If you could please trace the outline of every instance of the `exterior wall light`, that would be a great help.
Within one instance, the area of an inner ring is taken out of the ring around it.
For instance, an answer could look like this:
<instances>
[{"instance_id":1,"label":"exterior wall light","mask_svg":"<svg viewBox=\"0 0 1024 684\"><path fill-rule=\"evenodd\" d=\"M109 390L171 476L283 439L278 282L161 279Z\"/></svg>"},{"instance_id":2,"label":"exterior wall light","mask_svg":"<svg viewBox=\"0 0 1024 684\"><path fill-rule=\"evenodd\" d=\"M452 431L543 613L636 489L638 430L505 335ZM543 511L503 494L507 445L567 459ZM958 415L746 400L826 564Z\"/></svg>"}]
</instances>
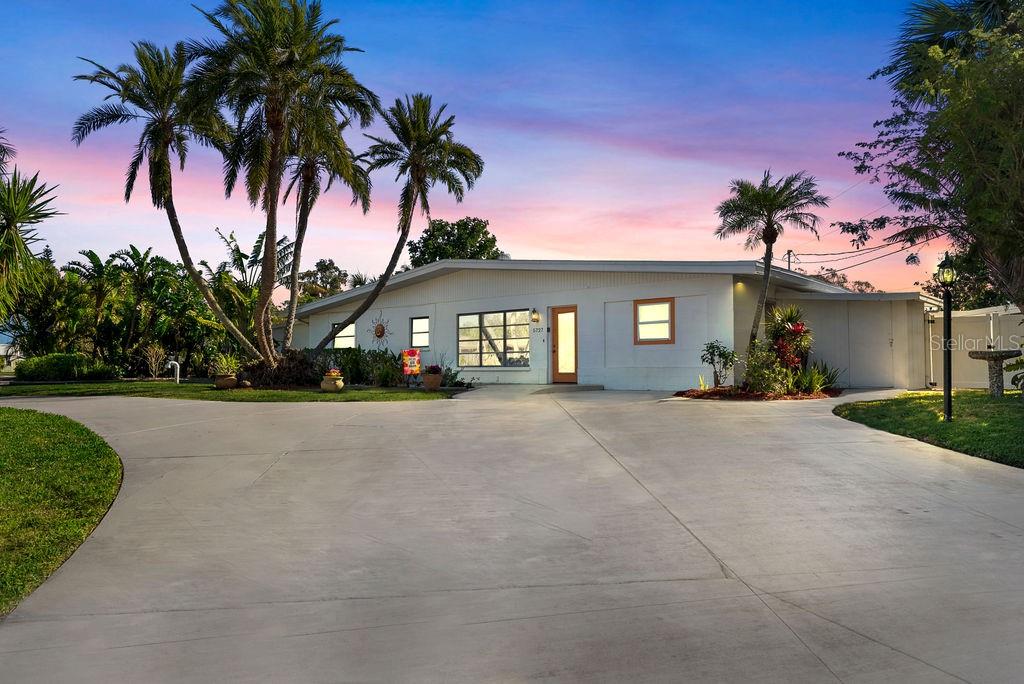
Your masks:
<instances>
[{"instance_id":1,"label":"exterior wall light","mask_svg":"<svg viewBox=\"0 0 1024 684\"><path fill-rule=\"evenodd\" d=\"M539 323L541 319L540 314L536 308L531 308L530 316L532 323Z\"/></svg>"},{"instance_id":2,"label":"exterior wall light","mask_svg":"<svg viewBox=\"0 0 1024 684\"><path fill-rule=\"evenodd\" d=\"M952 333L951 327L952 295L951 289L957 279L957 274L947 251L945 256L938 266L935 276L936 281L942 286L943 296L943 364L944 416L945 423L952 421Z\"/></svg>"}]
</instances>

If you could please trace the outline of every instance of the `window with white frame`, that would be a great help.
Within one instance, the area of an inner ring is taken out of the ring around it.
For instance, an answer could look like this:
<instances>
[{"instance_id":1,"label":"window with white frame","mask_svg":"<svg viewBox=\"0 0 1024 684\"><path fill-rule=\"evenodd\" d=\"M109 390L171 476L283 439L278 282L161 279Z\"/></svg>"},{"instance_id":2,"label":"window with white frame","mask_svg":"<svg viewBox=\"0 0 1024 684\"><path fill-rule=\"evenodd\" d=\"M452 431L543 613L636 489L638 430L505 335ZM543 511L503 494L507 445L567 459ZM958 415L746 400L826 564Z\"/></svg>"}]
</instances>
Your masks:
<instances>
[{"instance_id":1,"label":"window with white frame","mask_svg":"<svg viewBox=\"0 0 1024 684\"><path fill-rule=\"evenodd\" d=\"M336 335L333 346L336 349L352 348L356 347L355 331L355 325L354 323L347 326Z\"/></svg>"},{"instance_id":2,"label":"window with white frame","mask_svg":"<svg viewBox=\"0 0 1024 684\"><path fill-rule=\"evenodd\" d=\"M411 348L427 348L430 344L430 321L429 317L417 317L411 319Z\"/></svg>"},{"instance_id":3,"label":"window with white frame","mask_svg":"<svg viewBox=\"0 0 1024 684\"><path fill-rule=\"evenodd\" d=\"M529 367L530 327L530 310L507 311L464 314L458 315L458 366L463 367Z\"/></svg>"},{"instance_id":4,"label":"window with white frame","mask_svg":"<svg viewBox=\"0 0 1024 684\"><path fill-rule=\"evenodd\" d=\"M674 344L675 338L675 298L656 298L656 299L634 300L634 344L639 345L664 344Z\"/></svg>"}]
</instances>

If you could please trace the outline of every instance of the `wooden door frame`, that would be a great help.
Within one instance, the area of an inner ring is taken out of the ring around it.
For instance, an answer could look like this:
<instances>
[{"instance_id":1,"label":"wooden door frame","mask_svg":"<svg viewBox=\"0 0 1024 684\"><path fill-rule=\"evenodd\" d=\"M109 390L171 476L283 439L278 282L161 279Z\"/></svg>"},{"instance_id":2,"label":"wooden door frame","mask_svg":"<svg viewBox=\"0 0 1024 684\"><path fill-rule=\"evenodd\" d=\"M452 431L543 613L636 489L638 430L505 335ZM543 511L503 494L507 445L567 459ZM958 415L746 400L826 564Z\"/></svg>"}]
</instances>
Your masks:
<instances>
[{"instance_id":1,"label":"wooden door frame","mask_svg":"<svg viewBox=\"0 0 1024 684\"><path fill-rule=\"evenodd\" d=\"M551 382L563 384L578 384L579 350L579 321L577 305L550 306L551 334L550 333L551 346ZM558 314L571 312L573 313L574 321L574 370L572 374L558 372L557 340L558 330Z\"/></svg>"}]
</instances>

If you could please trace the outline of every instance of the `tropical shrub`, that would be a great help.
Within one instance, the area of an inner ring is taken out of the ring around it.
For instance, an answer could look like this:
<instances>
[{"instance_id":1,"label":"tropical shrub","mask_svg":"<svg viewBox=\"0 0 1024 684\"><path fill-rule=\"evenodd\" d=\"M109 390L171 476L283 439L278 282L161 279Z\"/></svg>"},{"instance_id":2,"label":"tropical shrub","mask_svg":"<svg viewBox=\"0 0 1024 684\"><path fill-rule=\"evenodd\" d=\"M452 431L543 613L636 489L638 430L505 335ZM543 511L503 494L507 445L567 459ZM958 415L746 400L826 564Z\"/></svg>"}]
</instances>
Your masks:
<instances>
[{"instance_id":1,"label":"tropical shrub","mask_svg":"<svg viewBox=\"0 0 1024 684\"><path fill-rule=\"evenodd\" d=\"M763 341L758 341L752 347L747 357L745 379L748 390L755 393L776 394L785 393L791 384L791 373L781 363L772 345Z\"/></svg>"},{"instance_id":2,"label":"tropical shrub","mask_svg":"<svg viewBox=\"0 0 1024 684\"><path fill-rule=\"evenodd\" d=\"M85 353L57 353L22 360L15 368L16 379L28 381L55 381L88 380L96 381L112 379L118 375L118 370L112 365L91 360Z\"/></svg>"},{"instance_id":3,"label":"tropical shrub","mask_svg":"<svg viewBox=\"0 0 1024 684\"><path fill-rule=\"evenodd\" d=\"M381 387L394 387L404 383L404 377L401 356L386 350L367 350L366 355L366 361L369 372L370 384Z\"/></svg>"},{"instance_id":4,"label":"tropical shrub","mask_svg":"<svg viewBox=\"0 0 1024 684\"><path fill-rule=\"evenodd\" d=\"M828 364L821 360L813 362L812 367L818 371L822 377L822 382L821 389L826 390L835 388L839 377L842 371L840 369L828 366Z\"/></svg>"},{"instance_id":5,"label":"tropical shrub","mask_svg":"<svg viewBox=\"0 0 1024 684\"><path fill-rule=\"evenodd\" d=\"M220 353L212 357L209 368L209 372L214 376L225 375L234 375L239 371L240 365L237 357L230 354Z\"/></svg>"},{"instance_id":6,"label":"tropical shrub","mask_svg":"<svg viewBox=\"0 0 1024 684\"><path fill-rule=\"evenodd\" d=\"M701 356L701 362L712 367L714 387L718 387L722 385L735 364L736 358L735 352L729 348L719 340L714 340L704 345Z\"/></svg>"},{"instance_id":7,"label":"tropical shrub","mask_svg":"<svg viewBox=\"0 0 1024 684\"><path fill-rule=\"evenodd\" d=\"M793 369L806 365L806 359L811 349L813 342L813 337L810 329L803 320L803 311L797 306L791 305L776 308L769 312L765 330L767 338L770 342L783 367Z\"/></svg>"},{"instance_id":8,"label":"tropical shrub","mask_svg":"<svg viewBox=\"0 0 1024 684\"><path fill-rule=\"evenodd\" d=\"M255 387L281 387L308 386L317 384L330 368L336 367L347 377L345 369L337 364L318 365L305 351L289 349L283 352L277 364L272 366L263 359L253 360L243 366L239 379L248 381Z\"/></svg>"}]
</instances>

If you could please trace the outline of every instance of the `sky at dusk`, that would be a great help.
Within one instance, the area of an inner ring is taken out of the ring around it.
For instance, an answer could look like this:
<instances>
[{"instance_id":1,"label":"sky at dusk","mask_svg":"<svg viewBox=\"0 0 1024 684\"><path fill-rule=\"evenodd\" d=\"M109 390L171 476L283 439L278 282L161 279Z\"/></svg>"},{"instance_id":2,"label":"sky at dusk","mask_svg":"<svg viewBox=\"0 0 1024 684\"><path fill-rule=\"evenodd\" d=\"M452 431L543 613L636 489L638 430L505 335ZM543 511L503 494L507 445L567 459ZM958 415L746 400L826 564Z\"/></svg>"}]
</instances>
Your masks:
<instances>
[{"instance_id":1,"label":"sky at dusk","mask_svg":"<svg viewBox=\"0 0 1024 684\"><path fill-rule=\"evenodd\" d=\"M784 173L805 169L819 178L823 192L837 198L823 214L822 241L801 233L786 234L776 251L833 252L851 248L830 222L876 216L888 207L878 187L862 181L837 153L872 136L872 122L886 114L890 97L885 83L866 79L883 62L907 3L891 0L866 0L854 3L768 2L343 2L332 0L323 4L351 45L364 49L346 60L352 72L386 102L420 90L447 104L456 118L456 135L482 155L487 166L476 188L458 206L437 187L431 200L435 217L454 219L468 214L488 219L501 247L515 258L664 259L680 260L756 258L739 240L715 240L715 206L726 196L731 178L759 179L765 168ZM80 55L112 67L130 58L130 41L143 39L162 44L210 34L202 17L188 2L30 1L7 14L0 56L5 68L0 124L18 149L18 166L60 185L58 208L66 213L39 227L61 264L86 247L106 255L132 243L178 259L165 216L152 207L143 179L130 205L123 202L123 173L139 130L127 125L95 134L78 149L69 140L74 118L101 101L100 87L71 80L88 69ZM390 174L376 174L372 210L364 217L339 188L325 195L314 211L303 261L332 257L341 267L376 274L386 265L395 237L397 187ZM263 216L250 210L243 194L224 199L218 156L197 150L175 180L175 199L194 257L217 262L223 257L213 227L236 231L244 245L261 232ZM923 249L919 268L906 266L900 254L847 271L851 279L866 279L887 290L908 289L929 274L938 259L938 246ZM281 214L286 232L293 231L292 205ZM821 258L807 255L805 269L815 271ZM354 132L349 141L358 149L366 143ZM426 223L417 216L414 237Z\"/></svg>"}]
</instances>

